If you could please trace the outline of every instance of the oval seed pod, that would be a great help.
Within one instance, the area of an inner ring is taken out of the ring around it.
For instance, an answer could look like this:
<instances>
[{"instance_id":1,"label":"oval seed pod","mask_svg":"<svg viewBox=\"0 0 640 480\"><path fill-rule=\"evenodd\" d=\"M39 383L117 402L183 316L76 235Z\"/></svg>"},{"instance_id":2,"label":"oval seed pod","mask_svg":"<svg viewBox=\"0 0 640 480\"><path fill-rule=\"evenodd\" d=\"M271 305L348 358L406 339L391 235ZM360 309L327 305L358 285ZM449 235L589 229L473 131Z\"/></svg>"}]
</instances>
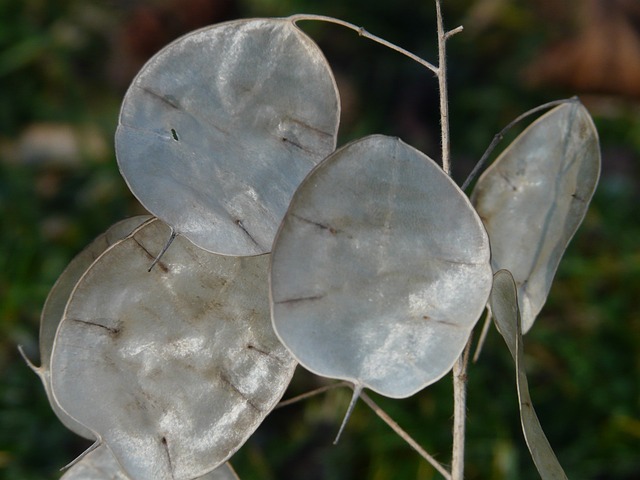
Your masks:
<instances>
[{"instance_id":1,"label":"oval seed pod","mask_svg":"<svg viewBox=\"0 0 640 480\"><path fill-rule=\"evenodd\" d=\"M107 444L127 474L135 479L160 479L188 480L204 475L228 459L245 441L279 400L288 385L296 363L274 334L269 320L268 283L268 256L244 257L224 257L206 252L180 236L150 272L148 268L163 246L170 229L159 221L154 221L104 252L82 276L70 298L54 344L51 363L52 392L62 408L75 419L90 429L101 442Z\"/></svg>"},{"instance_id":2,"label":"oval seed pod","mask_svg":"<svg viewBox=\"0 0 640 480\"><path fill-rule=\"evenodd\" d=\"M255 255L270 251L275 233L295 189L311 168L335 149L339 118L339 98L332 72L318 47L288 19L253 19L228 22L193 32L168 45L148 62L133 81L124 99L116 136L116 152L121 173L134 194L147 209L203 249L227 255Z\"/></svg>"},{"instance_id":3,"label":"oval seed pod","mask_svg":"<svg viewBox=\"0 0 640 480\"><path fill-rule=\"evenodd\" d=\"M471 199L484 223L491 241L492 265L494 270L507 269L512 273L517 285L523 332L527 333L545 303L559 263L570 241L584 217L598 181L600 169L600 152L597 132L590 116L582 104L576 101L564 104L552 110L530 125L496 160L482 175L475 186Z\"/></svg>"},{"instance_id":4,"label":"oval seed pod","mask_svg":"<svg viewBox=\"0 0 640 480\"><path fill-rule=\"evenodd\" d=\"M488 239L483 226L467 198L437 164L423 154L395 138L376 135L356 141L338 150L324 161L305 179L296 192L274 243L271 268L272 319L276 333L302 365L319 375L352 381L357 389L366 387L389 397L402 398L413 394L446 374L460 354L475 323L484 309L491 286Z\"/></svg>"},{"instance_id":5,"label":"oval seed pod","mask_svg":"<svg viewBox=\"0 0 640 480\"><path fill-rule=\"evenodd\" d=\"M40 377L49 401L55 414L65 426L75 433L86 438L94 438L91 432L66 414L52 398L50 386L50 365L51 351L58 326L62 318L65 306L73 289L80 278L98 256L110 246L128 235L137 228L152 217L143 215L122 220L111 226L107 231L100 235L75 257L72 260L62 273L50 291L44 305L41 315L39 341L41 367L36 367L24 356L32 370Z\"/></svg>"}]
</instances>

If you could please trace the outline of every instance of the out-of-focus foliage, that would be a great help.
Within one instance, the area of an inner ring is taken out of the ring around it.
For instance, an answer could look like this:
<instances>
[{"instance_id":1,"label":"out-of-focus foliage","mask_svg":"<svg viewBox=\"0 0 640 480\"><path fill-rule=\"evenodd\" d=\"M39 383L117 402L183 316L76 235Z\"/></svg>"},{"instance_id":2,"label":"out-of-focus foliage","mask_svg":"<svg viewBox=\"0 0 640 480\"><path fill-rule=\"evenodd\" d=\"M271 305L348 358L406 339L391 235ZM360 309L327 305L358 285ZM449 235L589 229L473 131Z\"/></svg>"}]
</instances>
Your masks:
<instances>
[{"instance_id":1,"label":"out-of-focus foliage","mask_svg":"<svg viewBox=\"0 0 640 480\"><path fill-rule=\"evenodd\" d=\"M65 430L51 411L39 380L20 359L15 346L21 342L32 358L37 358L38 317L48 291L71 258L99 233L119 219L141 212L118 173L113 152L113 134L124 89L143 61L174 37L208 23L239 17L285 15L302 12L339 16L434 61L436 52L434 10L430 1L248 0L141 0L137 2L64 0L7 0L0 2L0 160L0 285L0 479L29 480L59 478L58 470L87 446L86 442ZM579 85L559 75L542 75L539 65L557 45L576 45L568 50L586 60L599 58L595 36L614 31L628 33L605 37L617 45L606 50L625 59L625 73L638 68L640 60L631 54L637 29L634 0L513 1L509 0L444 0L445 22L450 28L462 23L466 29L448 43L454 179L463 179L497 131L524 111L546 101L578 94L593 116L603 145L602 178L586 217L560 265L547 303L524 340L530 392L545 431L570 479L631 479L640 476L640 350L640 308L637 301L640 273L638 204L640 193L640 94L616 86L623 74L595 68L588 69L608 73L607 84ZM344 389L273 412L232 462L241 479L437 479L431 468L360 403L337 447L331 445L351 393ZM436 84L430 72L339 27L306 23L301 25L322 47L337 76L344 112L338 143L369 133L395 134L435 158L439 152ZM466 479L534 479L538 477L522 439L511 359L496 331L491 332L478 363L470 367ZM445 379L406 401L373 397L430 452L446 463L451 441L451 386ZM316 387L320 380L300 371L293 380L290 396ZM625 26L611 31L610 22Z\"/></svg>"}]
</instances>

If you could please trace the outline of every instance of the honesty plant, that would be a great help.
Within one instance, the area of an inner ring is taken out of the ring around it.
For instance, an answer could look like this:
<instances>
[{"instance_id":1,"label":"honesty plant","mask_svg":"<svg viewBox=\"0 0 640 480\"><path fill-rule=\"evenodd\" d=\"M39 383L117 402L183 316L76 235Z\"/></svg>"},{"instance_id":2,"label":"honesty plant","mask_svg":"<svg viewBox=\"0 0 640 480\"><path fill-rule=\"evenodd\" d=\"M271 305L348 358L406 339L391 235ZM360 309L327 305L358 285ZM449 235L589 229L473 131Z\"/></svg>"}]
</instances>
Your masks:
<instances>
[{"instance_id":1,"label":"honesty plant","mask_svg":"<svg viewBox=\"0 0 640 480\"><path fill-rule=\"evenodd\" d=\"M585 108L575 99L554 103L555 108L528 127L480 177L470 197L450 179L446 86L446 41L462 27L445 32L437 0L439 63L437 67L344 21L311 15L234 21L198 30L168 45L143 67L125 96L116 137L117 162L129 187L155 217L135 218L113 227L72 261L52 290L43 311L40 344L42 366L34 369L41 377L52 406L64 424L78 434L97 441L63 478L182 479L237 478L226 462L273 409L287 388L297 362L316 374L349 382L355 390L351 407L360 396L371 406L365 388L396 399L412 395L454 370L454 446L451 472L407 439L446 478L463 478L465 373L472 330L485 309L491 312L515 360L524 434L542 478L566 478L533 412L522 361L522 332L530 329L545 301L561 256L584 216L598 179L600 159L597 132ZM359 34L414 58L437 75L441 98L443 169L427 156L398 139L375 134L335 149L340 107L334 75L318 47L295 24L304 20L329 21L357 30Z\"/></svg>"}]
</instances>

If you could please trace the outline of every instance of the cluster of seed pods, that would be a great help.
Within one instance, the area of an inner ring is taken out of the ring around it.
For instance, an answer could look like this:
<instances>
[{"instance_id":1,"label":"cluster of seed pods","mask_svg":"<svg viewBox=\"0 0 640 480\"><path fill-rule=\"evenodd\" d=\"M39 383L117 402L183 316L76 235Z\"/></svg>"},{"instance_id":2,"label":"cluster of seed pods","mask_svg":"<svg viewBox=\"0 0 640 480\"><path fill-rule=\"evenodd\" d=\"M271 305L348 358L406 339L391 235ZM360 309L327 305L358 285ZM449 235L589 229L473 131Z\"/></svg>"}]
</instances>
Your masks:
<instances>
[{"instance_id":1,"label":"cluster of seed pods","mask_svg":"<svg viewBox=\"0 0 640 480\"><path fill-rule=\"evenodd\" d=\"M364 387L395 399L410 396L448 373L489 301L494 271L511 270L517 290L510 305L520 302L523 330L528 330L544 303L561 255L582 219L598 178L599 158L596 132L585 108L576 101L558 107L528 127L480 178L470 199L432 159L398 139L374 134L336 149L341 104L333 74L321 51L291 18L238 20L201 29L178 39L155 55L134 79L124 99L116 136L117 161L127 185L151 215L117 223L74 259L53 288L43 311L40 343L42 366L36 368L55 411L67 428L97 443L65 474L65 479L237 479L228 462L282 397L298 363L316 374L352 382L356 395Z\"/></svg>"}]
</instances>

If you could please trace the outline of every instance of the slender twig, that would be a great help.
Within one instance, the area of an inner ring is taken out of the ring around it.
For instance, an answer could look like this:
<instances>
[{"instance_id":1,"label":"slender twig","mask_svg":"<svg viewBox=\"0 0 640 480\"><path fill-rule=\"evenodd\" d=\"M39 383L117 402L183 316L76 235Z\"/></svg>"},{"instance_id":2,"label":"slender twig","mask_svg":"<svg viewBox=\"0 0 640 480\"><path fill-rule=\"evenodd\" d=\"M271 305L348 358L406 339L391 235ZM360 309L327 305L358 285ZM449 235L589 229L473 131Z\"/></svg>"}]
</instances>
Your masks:
<instances>
[{"instance_id":1,"label":"slender twig","mask_svg":"<svg viewBox=\"0 0 640 480\"><path fill-rule=\"evenodd\" d=\"M43 367L38 367L29 359L24 350L22 346L23 345L18 345L18 350L23 359L31 370L39 376L42 376Z\"/></svg>"},{"instance_id":2,"label":"slender twig","mask_svg":"<svg viewBox=\"0 0 640 480\"><path fill-rule=\"evenodd\" d=\"M444 31L440 6L440 1L436 0L438 32L439 63L438 67L410 52L390 42L370 33L363 28L342 20L327 16L310 14L297 14L288 18L293 22L308 20L322 21L343 26L355 31L361 36L387 47L408 57L435 73L438 80L440 97L442 151L442 160L443 170L450 176L450 150L447 87L446 70L446 41L452 36L462 31L463 27L459 26L449 31Z\"/></svg>"},{"instance_id":3,"label":"slender twig","mask_svg":"<svg viewBox=\"0 0 640 480\"><path fill-rule=\"evenodd\" d=\"M441 130L442 168L447 175L451 174L450 155L449 123L448 104L448 95L446 61L446 41L453 35L462 31L463 27L460 26L447 32L444 29L443 19L441 9L440 0L436 0L437 29L438 41L438 68L437 75L439 88L440 102Z\"/></svg>"},{"instance_id":4,"label":"slender twig","mask_svg":"<svg viewBox=\"0 0 640 480\"><path fill-rule=\"evenodd\" d=\"M358 399L363 389L363 385L359 383L355 383L353 386L353 394L347 411L334 441L333 444L337 445L347 423L354 409Z\"/></svg>"},{"instance_id":5,"label":"slender twig","mask_svg":"<svg viewBox=\"0 0 640 480\"><path fill-rule=\"evenodd\" d=\"M282 401L278 403L274 409L276 409L291 405L326 392L333 389L350 386L352 385L351 383L346 381L342 381L333 384L318 388L313 390Z\"/></svg>"},{"instance_id":6,"label":"slender twig","mask_svg":"<svg viewBox=\"0 0 640 480\"><path fill-rule=\"evenodd\" d=\"M309 20L322 21L335 24L340 25L355 31L361 36L382 45L406 56L417 62L433 72L434 73L438 74L438 68L429 62L406 50L390 42L370 33L363 28L342 20L327 16L310 14L296 14L288 18L294 23L303 20Z\"/></svg>"},{"instance_id":7,"label":"slender twig","mask_svg":"<svg viewBox=\"0 0 640 480\"><path fill-rule=\"evenodd\" d=\"M363 391L359 390L359 396L374 412L381 419L397 434L421 456L427 461L439 472L444 476L446 480L451 480L451 475L437 460L427 452L382 409ZM280 402L275 408L279 408L284 407L326 392L333 389L343 387L353 387L352 382L342 381L316 389Z\"/></svg>"},{"instance_id":8,"label":"slender twig","mask_svg":"<svg viewBox=\"0 0 640 480\"><path fill-rule=\"evenodd\" d=\"M170 236L169 238L164 246L161 251L153 261L150 266L148 270L148 272L152 272L151 271L154 267L161 259L171 245L175 239L177 235L177 231L172 227L170 227L171 231Z\"/></svg>"},{"instance_id":9,"label":"slender twig","mask_svg":"<svg viewBox=\"0 0 640 480\"><path fill-rule=\"evenodd\" d=\"M515 125L527 117L540 111L566 103L575 102L579 100L575 96L568 99L563 99L549 102L538 106L522 114L512 121L497 134L494 137L491 143L475 166L474 168L460 188L464 191L477 176L483 168L489 157L497 145L504 137L509 130Z\"/></svg>"},{"instance_id":10,"label":"slender twig","mask_svg":"<svg viewBox=\"0 0 640 480\"><path fill-rule=\"evenodd\" d=\"M463 26L459 26L445 33L445 40L447 40L452 36L463 31Z\"/></svg>"},{"instance_id":11,"label":"slender twig","mask_svg":"<svg viewBox=\"0 0 640 480\"><path fill-rule=\"evenodd\" d=\"M452 480L462 480L464 472L464 454L465 444L467 367L469 359L469 351L471 339L469 339L463 353L456 361L453 368L454 412L452 459L452 465L451 476ZM438 42L438 80L440 100L441 134L442 164L443 171L451 176L448 100L446 58L446 42L449 37L461 31L463 27L458 27L448 32L445 32L440 0L435 0Z\"/></svg>"},{"instance_id":12,"label":"slender twig","mask_svg":"<svg viewBox=\"0 0 640 480\"><path fill-rule=\"evenodd\" d=\"M364 392L360 392L360 397L376 414L380 418L399 436L417 452L421 456L433 466L445 479L450 480L452 479L451 474L432 456L427 452L405 431Z\"/></svg>"},{"instance_id":13,"label":"slender twig","mask_svg":"<svg viewBox=\"0 0 640 480\"><path fill-rule=\"evenodd\" d=\"M464 476L465 426L466 428L466 399L467 371L472 337L470 337L463 352L454 365L453 370L454 410L452 465L451 475L453 480L462 480Z\"/></svg>"},{"instance_id":14,"label":"slender twig","mask_svg":"<svg viewBox=\"0 0 640 480\"><path fill-rule=\"evenodd\" d=\"M474 354L474 355L472 360L475 364L478 360L481 352L487 337L489 329L491 325L492 316L491 312L489 308L487 308L487 312L485 318L483 326Z\"/></svg>"}]
</instances>

